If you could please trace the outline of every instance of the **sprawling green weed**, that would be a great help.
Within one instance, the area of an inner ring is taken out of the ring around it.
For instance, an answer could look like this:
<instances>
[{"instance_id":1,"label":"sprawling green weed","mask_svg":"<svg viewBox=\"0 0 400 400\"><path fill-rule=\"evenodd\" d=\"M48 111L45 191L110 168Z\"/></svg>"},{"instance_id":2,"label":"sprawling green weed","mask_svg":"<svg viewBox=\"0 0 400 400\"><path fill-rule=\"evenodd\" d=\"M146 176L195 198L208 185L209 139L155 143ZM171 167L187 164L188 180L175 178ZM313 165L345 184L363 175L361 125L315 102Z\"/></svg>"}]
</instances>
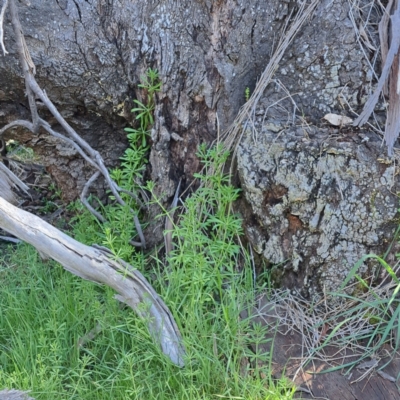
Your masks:
<instances>
[{"instance_id":1,"label":"sprawling green weed","mask_svg":"<svg viewBox=\"0 0 400 400\"><path fill-rule=\"evenodd\" d=\"M179 326L187 353L185 368L174 367L153 341L145 326L129 308L122 308L113 298L112 290L82 280L73 276L54 263L41 264L33 248L25 245L18 246L8 259L1 262L0 278L3 288L0 315L0 387L14 387L32 391L32 395L42 399L246 399L263 400L292 399L293 391L285 381L272 381L268 368L270 355L261 350L265 339L265 328L252 325L250 320L240 318L240 311L253 305L254 288L249 258L238 239L242 232L241 221L232 211L232 203L239 194L222 172L221 166L228 156L219 146L211 150L202 147L199 154L205 163L205 171L197 176L202 183L200 189L185 201L184 207L173 232L175 247L166 261L156 255L132 254L126 259L145 274L172 311ZM79 240L86 242L105 240L104 230L83 211L75 221L74 233ZM109 244L118 255L118 245L110 238ZM94 336L88 335L95 327L101 327ZM214 174L207 173L210 168Z\"/></svg>"},{"instance_id":2,"label":"sprawling green weed","mask_svg":"<svg viewBox=\"0 0 400 400\"><path fill-rule=\"evenodd\" d=\"M79 215L72 222L84 220L90 226L88 234L79 234L81 224L79 222L76 228L77 238L85 243L91 244L96 243L106 246L119 257L127 261L135 255L135 250L130 243L135 237L137 233L133 219L132 211L138 215L141 205L137 203L138 193L147 161L149 150L148 140L153 122L153 114L155 105L154 96L160 90L161 86L157 70L148 69L146 75L141 77L141 83L139 87L145 92L146 102L134 100L135 106L131 111L135 114L135 118L137 123L135 127L125 128L129 142L129 146L121 158L121 163L119 167L112 170L110 174L119 187L123 190L120 194L126 205L123 206L114 201L114 197L110 195L111 203L104 206L100 204L100 212L108 222L99 225L88 211L81 210Z\"/></svg>"}]
</instances>

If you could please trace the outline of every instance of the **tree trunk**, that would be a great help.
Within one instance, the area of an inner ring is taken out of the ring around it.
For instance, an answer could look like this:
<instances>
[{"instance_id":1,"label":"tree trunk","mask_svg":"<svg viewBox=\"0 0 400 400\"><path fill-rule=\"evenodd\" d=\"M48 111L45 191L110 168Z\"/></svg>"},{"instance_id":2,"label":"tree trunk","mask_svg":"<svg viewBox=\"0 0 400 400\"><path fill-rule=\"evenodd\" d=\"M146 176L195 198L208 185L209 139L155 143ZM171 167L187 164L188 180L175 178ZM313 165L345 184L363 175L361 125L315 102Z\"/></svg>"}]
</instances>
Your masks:
<instances>
[{"instance_id":1,"label":"tree trunk","mask_svg":"<svg viewBox=\"0 0 400 400\"><path fill-rule=\"evenodd\" d=\"M148 67L158 68L163 86L157 97L149 167L146 177L155 181L157 194L165 200L172 199L178 181L182 178L182 189L186 188L199 166L196 152L200 142L209 143L217 137L218 121L221 131L232 123L245 98L245 89L249 86L251 93L266 65L272 61L280 38L284 36L284 28L292 23L297 14L305 12L300 3L274 0L266 3L259 0L183 1L163 0L159 1L79 2L68 0L47 2L33 0L20 5L20 17L40 83L68 121L92 146L99 150L110 167L115 165L127 144L123 128L133 122L130 110L133 99L144 95L138 87L140 77ZM319 2L313 15L299 31L293 43L288 45L271 84L265 90L248 121L264 123L266 131L284 134L287 126L299 124L299 115L303 124L319 124L326 113L351 114L350 110L359 110L366 98L375 74L368 59L374 57L379 46L378 34L368 27L379 20L381 10L377 5L362 1L356 10L345 0L324 1ZM76 198L93 170L69 146L42 132L37 135L18 129L8 134L31 146L44 157L48 171L52 173L67 200ZM28 118L29 114L11 30L5 25L5 45L10 54L0 59L0 97L2 112L0 123L5 123L17 118ZM284 195L288 188L266 177L259 176L269 184L267 201ZM292 246L293 242L283 243L278 240L272 244L283 257L273 257L267 252L268 260L275 262L294 257L295 253L286 254L285 246ZM241 168L242 181L248 201L253 190L245 182L243 169L259 175L260 164L250 164ZM149 226L148 240L150 245L160 240L162 228ZM351 163L356 157L361 167L371 159L359 157L353 147L345 162ZM249 135L257 141L259 137L254 130L244 136L241 149L250 146ZM261 219L255 208L266 211L262 202L250 210L253 219ZM292 223L309 227L309 221L300 221L295 213ZM354 252L349 246L353 261L367 246ZM368 44L367 53L359 45L360 36ZM300 159L309 150L306 145L298 150ZM104 190L100 179L95 189L100 196ZM42 116L54 125L54 121L43 109ZM387 234L378 236L378 242L387 238ZM308 273L298 275L298 284ZM150 220L157 211L152 210Z\"/></svg>"},{"instance_id":2,"label":"tree trunk","mask_svg":"<svg viewBox=\"0 0 400 400\"><path fill-rule=\"evenodd\" d=\"M143 95L138 87L140 76L149 67L158 68L163 85L158 97L151 160L151 178L157 181L161 193L172 197L177 181L182 177L184 186L199 167L196 152L199 143L215 140L217 129L216 113L222 130L231 123L245 100L245 88L252 90L271 57L282 29L290 20L288 16L298 7L293 3L253 0L242 3L234 1L131 1L109 2L97 1L80 3L70 0L44 2L34 0L20 5L20 16L39 82L67 119L90 144L100 151L110 166L114 165L126 146L123 128L132 122L132 99ZM349 5L342 0L337 0L326 5L321 4L317 14L293 47L289 49L280 69L281 79L293 93L303 90L308 95L295 98L305 113L316 119L320 117L319 110L332 110L340 106L336 95L345 87L355 93L360 90L365 67L361 52L355 46L355 36L347 16ZM33 137L30 133L18 131L14 134L19 140L32 146L45 157L48 169L64 189L66 200L76 197L89 173L88 169L69 147L43 134ZM10 54L0 59L0 72L2 114L1 123L9 122L17 117L29 115L24 97L24 87L10 28L6 23L5 44ZM302 70L314 63L313 71L297 80ZM170 136L174 132L184 139L176 141ZM320 91L329 84L333 88ZM313 60L316 46L319 52ZM356 97L351 105L358 105ZM341 45L342 34L346 44Z\"/></svg>"},{"instance_id":3,"label":"tree trunk","mask_svg":"<svg viewBox=\"0 0 400 400\"><path fill-rule=\"evenodd\" d=\"M200 142L210 143L216 136L217 128L216 113L222 129L232 122L239 108L245 101L244 91L247 86L252 90L273 50L274 38L284 24L289 10L287 3L270 2L266 8L264 2L253 0L241 5L234 1L219 2L205 1L162 1L78 2L70 0L44 2L35 0L20 5L20 16L39 82L67 120L94 147L100 151L109 166L115 165L127 144L123 128L133 122L131 111L133 99L143 96L137 84L148 67L158 68L163 85L157 99L156 122L152 135L151 178L157 182L159 191L167 197L172 197L179 178L183 178L183 186L190 182L193 172L198 170L199 164L195 154ZM44 157L47 167L63 190L65 200L71 200L77 197L91 171L70 147L42 133L35 137L20 130L12 135L20 141L31 146ZM11 30L6 23L5 44L10 54L0 59L0 74L2 111L1 124L29 115ZM183 139L177 141L170 135L174 132Z\"/></svg>"}]
</instances>

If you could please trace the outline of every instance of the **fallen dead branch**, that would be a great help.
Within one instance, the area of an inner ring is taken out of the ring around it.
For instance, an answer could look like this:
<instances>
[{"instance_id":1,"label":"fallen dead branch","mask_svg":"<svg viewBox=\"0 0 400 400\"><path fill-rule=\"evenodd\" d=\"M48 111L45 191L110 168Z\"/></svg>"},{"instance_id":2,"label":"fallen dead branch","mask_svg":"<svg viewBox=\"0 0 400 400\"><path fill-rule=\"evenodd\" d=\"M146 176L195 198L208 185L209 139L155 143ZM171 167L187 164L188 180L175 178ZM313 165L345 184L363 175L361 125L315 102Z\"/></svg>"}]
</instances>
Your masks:
<instances>
[{"instance_id":1,"label":"fallen dead branch","mask_svg":"<svg viewBox=\"0 0 400 400\"><path fill-rule=\"evenodd\" d=\"M117 260L105 251L88 246L78 242L41 219L12 205L0 197L0 227L33 246L41 253L60 263L66 270L86 280L107 285L117 291L116 298L130 306L147 324L150 332L155 340L159 343L163 351L175 365L184 366L184 349L182 344L179 330L169 309L140 272L136 270L130 265L121 260Z\"/></svg>"},{"instance_id":2,"label":"fallen dead branch","mask_svg":"<svg viewBox=\"0 0 400 400\"><path fill-rule=\"evenodd\" d=\"M26 192L27 187L10 171L0 162L0 227L24 241L34 246L40 253L49 257L60 263L68 271L87 280L108 285L118 292L116 298L130 306L148 325L149 330L153 337L160 345L164 353L178 366L183 366L184 351L179 331L171 313L162 300L142 275L130 265L121 260L117 260L107 252L100 249L83 245L50 225L38 217L17 208L9 203L16 201L11 189L13 185ZM83 189L81 200L94 215L104 222L104 218L91 208L85 197L91 183L102 174L116 200L122 205L126 205L119 194L120 189L111 178L100 154L81 138L65 120L43 90L39 86L35 78L36 68L31 58L24 37L15 0L4 1L0 14L0 44L5 54L7 54L3 41L3 26L5 12L8 4L10 12L20 60L25 80L26 89L33 121L16 120L0 129L0 138L9 128L22 127L36 134L43 129L51 135L61 139L73 146L78 152L96 171ZM43 102L64 130L67 136L53 130L51 126L39 116L36 106L36 97ZM145 248L145 241L137 215L132 209L133 218L141 243L131 241L131 244Z\"/></svg>"}]
</instances>

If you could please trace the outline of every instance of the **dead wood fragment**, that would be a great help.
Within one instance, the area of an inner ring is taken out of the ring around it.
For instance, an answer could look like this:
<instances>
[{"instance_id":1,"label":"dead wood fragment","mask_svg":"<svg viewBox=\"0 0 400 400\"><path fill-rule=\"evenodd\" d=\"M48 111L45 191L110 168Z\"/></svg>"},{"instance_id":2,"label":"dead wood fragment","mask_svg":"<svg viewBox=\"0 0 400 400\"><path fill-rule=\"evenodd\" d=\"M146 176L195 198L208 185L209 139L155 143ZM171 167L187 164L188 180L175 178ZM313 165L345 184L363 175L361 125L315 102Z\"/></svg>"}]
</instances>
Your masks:
<instances>
[{"instance_id":1,"label":"dead wood fragment","mask_svg":"<svg viewBox=\"0 0 400 400\"><path fill-rule=\"evenodd\" d=\"M12 188L17 188L27 193L29 188L14 174L2 163L0 161L0 197L2 197L11 203L15 204L17 203L17 199L13 192L12 193Z\"/></svg>"},{"instance_id":2,"label":"dead wood fragment","mask_svg":"<svg viewBox=\"0 0 400 400\"><path fill-rule=\"evenodd\" d=\"M0 400L34 400L32 397L28 396L27 392L11 389L12 390L5 389L0 391Z\"/></svg>"},{"instance_id":3,"label":"dead wood fragment","mask_svg":"<svg viewBox=\"0 0 400 400\"><path fill-rule=\"evenodd\" d=\"M390 9L392 5L392 1L390 1L382 18L379 28L379 33L381 42L383 66L381 76L379 79L377 87L366 103L362 112L352 125L357 126L361 126L365 124L370 116L373 112L381 93L387 92L387 82L389 77L389 107L385 131L385 141L388 148L388 155L392 156L394 144L400 132L400 94L398 90L399 83L399 60L400 54L399 50L400 44L400 9L399 4L396 0L395 10L389 19ZM387 50L387 36L389 21L391 22L391 41L389 50Z\"/></svg>"},{"instance_id":4,"label":"dead wood fragment","mask_svg":"<svg viewBox=\"0 0 400 400\"><path fill-rule=\"evenodd\" d=\"M379 37L381 49L381 57L382 65L386 64L386 60L389 49L388 45L389 41L388 35L389 31L390 14L393 4L393 0L390 0L387 5L381 20L378 27ZM388 86L386 81L383 90L383 94L388 97Z\"/></svg>"},{"instance_id":5,"label":"dead wood fragment","mask_svg":"<svg viewBox=\"0 0 400 400\"><path fill-rule=\"evenodd\" d=\"M184 349L182 344L179 330L169 309L141 273L128 264L121 260L109 257L108 253L80 243L60 231L38 217L14 206L0 197L0 227L10 233L33 246L40 252L58 262L68 271L86 280L108 285L119 293L115 297L129 306L147 323L149 330L153 337L160 345L163 351L175 365L184 366Z\"/></svg>"},{"instance_id":6,"label":"dead wood fragment","mask_svg":"<svg viewBox=\"0 0 400 400\"><path fill-rule=\"evenodd\" d=\"M11 203L16 204L16 198L14 194L11 189L11 184L5 173L0 169L0 197L2 197ZM2 165L1 162L0 165Z\"/></svg>"},{"instance_id":7,"label":"dead wood fragment","mask_svg":"<svg viewBox=\"0 0 400 400\"><path fill-rule=\"evenodd\" d=\"M399 135L400 131L400 91L398 91L398 87L400 83L400 76L399 78L400 66L399 60L400 56L400 52L399 50L393 61L392 68L390 73L389 84L389 105L385 133L385 140L388 147L389 156L391 155L394 144ZM400 16L398 22L400 26Z\"/></svg>"},{"instance_id":8,"label":"dead wood fragment","mask_svg":"<svg viewBox=\"0 0 400 400\"><path fill-rule=\"evenodd\" d=\"M3 42L4 37L4 33L3 24L5 11L8 5L8 0L5 0L3 4L2 8L0 12L0 45L2 48L4 57L8 52L4 45L4 40Z\"/></svg>"}]
</instances>

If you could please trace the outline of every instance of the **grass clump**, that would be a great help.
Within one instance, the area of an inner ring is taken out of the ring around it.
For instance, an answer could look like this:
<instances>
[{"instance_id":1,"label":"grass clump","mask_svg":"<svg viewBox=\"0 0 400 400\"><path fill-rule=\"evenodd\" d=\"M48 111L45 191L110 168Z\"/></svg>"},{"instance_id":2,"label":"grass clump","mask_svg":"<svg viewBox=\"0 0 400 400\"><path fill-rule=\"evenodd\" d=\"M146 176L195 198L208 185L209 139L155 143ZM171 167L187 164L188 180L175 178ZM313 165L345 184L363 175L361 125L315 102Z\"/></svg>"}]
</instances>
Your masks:
<instances>
[{"instance_id":1,"label":"grass clump","mask_svg":"<svg viewBox=\"0 0 400 400\"><path fill-rule=\"evenodd\" d=\"M180 329L187 354L185 368L179 368L171 364L152 340L145 325L127 308L121 308L115 300L111 289L97 286L73 276L54 263L42 264L31 247L21 244L0 269L0 280L4 286L0 322L0 387L12 387L32 391L32 395L42 399L250 399L258 400L291 399L294 392L284 380L273 381L269 372L270 355L261 346L265 341L265 329L240 318L240 312L253 304L254 287L248 257L238 239L242 231L240 219L232 212L232 202L238 197L238 190L231 186L221 167L228 155L218 147L211 150L202 147L199 154L205 163L205 172L196 176L202 183L201 188L185 201L184 210L173 231L175 247L166 262L156 255L133 254L128 260L144 273L172 311ZM83 212L75 222L75 231L86 243L104 232ZM80 340L97 326L102 330L80 347Z\"/></svg>"},{"instance_id":2,"label":"grass clump","mask_svg":"<svg viewBox=\"0 0 400 400\"><path fill-rule=\"evenodd\" d=\"M358 348L352 360L339 367L345 369L347 374L361 362L370 358L375 360L385 344L390 344L390 349L386 354L390 357L377 369L381 370L391 362L400 349L400 302L399 297L400 281L398 277L399 265L398 261L393 269L381 256L370 254L364 256L353 266L338 292L331 295L349 306L325 322L333 321L337 323L336 327L316 351L322 350L326 345L344 346ZM373 287L371 283L360 277L357 272L368 259L376 261L385 272L385 278ZM333 366L325 372L340 369ZM352 286L348 283L352 281L356 281Z\"/></svg>"}]
</instances>

